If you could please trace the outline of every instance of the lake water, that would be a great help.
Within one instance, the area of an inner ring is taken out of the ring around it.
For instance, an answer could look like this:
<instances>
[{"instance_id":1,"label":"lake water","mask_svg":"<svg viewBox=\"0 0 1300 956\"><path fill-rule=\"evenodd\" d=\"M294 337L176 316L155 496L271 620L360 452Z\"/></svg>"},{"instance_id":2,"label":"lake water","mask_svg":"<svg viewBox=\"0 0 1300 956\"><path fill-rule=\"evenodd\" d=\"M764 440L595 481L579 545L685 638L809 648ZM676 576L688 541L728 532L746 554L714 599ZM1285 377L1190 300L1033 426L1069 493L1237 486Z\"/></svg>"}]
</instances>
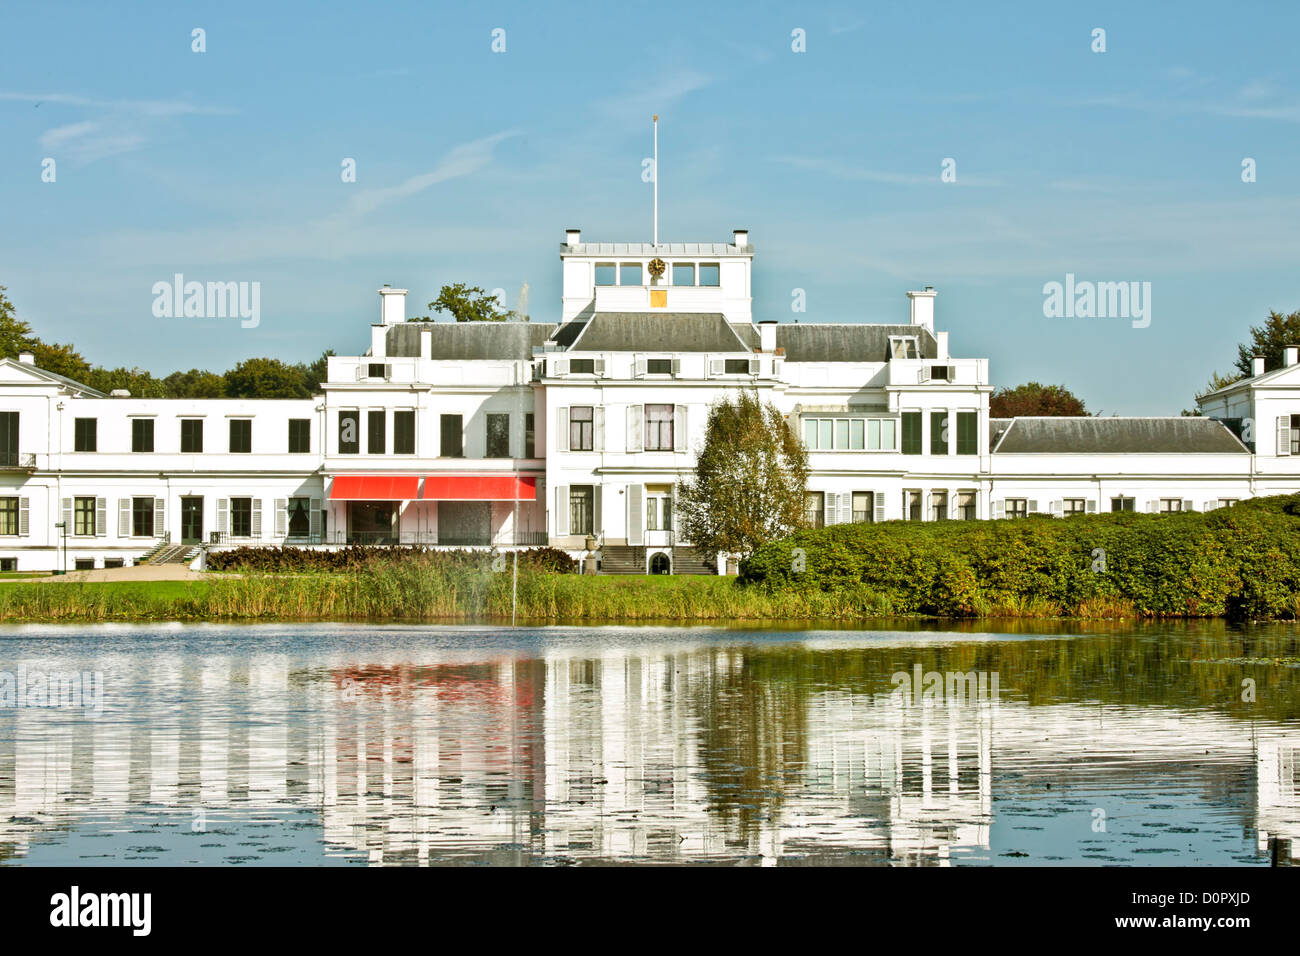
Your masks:
<instances>
[{"instance_id":1,"label":"lake water","mask_svg":"<svg viewBox=\"0 0 1300 956\"><path fill-rule=\"evenodd\" d=\"M1017 625L1017 633L994 632L985 624L919 625L904 631L585 627L510 628L339 625L23 627L0 628L0 864L295 864L378 865L642 863L996 865L1108 864L1267 865L1300 857L1300 634L1295 627Z\"/></svg>"}]
</instances>

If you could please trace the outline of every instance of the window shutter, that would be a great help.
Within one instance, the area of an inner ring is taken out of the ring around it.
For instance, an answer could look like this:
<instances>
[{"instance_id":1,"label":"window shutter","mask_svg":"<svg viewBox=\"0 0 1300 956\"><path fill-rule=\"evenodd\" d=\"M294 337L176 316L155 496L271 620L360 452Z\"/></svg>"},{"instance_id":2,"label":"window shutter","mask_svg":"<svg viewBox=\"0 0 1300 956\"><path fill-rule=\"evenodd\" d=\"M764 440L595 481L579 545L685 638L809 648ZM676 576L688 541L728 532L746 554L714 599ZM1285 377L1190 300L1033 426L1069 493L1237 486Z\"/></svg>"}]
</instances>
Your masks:
<instances>
[{"instance_id":1,"label":"window shutter","mask_svg":"<svg viewBox=\"0 0 1300 956\"><path fill-rule=\"evenodd\" d=\"M991 501L992 509L992 518L997 519L1004 517L1004 499L995 499Z\"/></svg>"},{"instance_id":2,"label":"window shutter","mask_svg":"<svg viewBox=\"0 0 1300 956\"><path fill-rule=\"evenodd\" d=\"M874 509L874 522L879 523L885 521L885 495L879 491L872 494Z\"/></svg>"},{"instance_id":3,"label":"window shutter","mask_svg":"<svg viewBox=\"0 0 1300 956\"><path fill-rule=\"evenodd\" d=\"M1192 511L1194 508L1194 502L1190 500L1183 500L1182 505L1182 510L1186 512L1187 511Z\"/></svg>"},{"instance_id":4,"label":"window shutter","mask_svg":"<svg viewBox=\"0 0 1300 956\"><path fill-rule=\"evenodd\" d=\"M287 512L287 499L275 499L275 536L284 538L287 534L288 517Z\"/></svg>"},{"instance_id":5,"label":"window shutter","mask_svg":"<svg viewBox=\"0 0 1300 956\"><path fill-rule=\"evenodd\" d=\"M154 535L160 537L165 534L165 512L166 498L154 498Z\"/></svg>"},{"instance_id":6,"label":"window shutter","mask_svg":"<svg viewBox=\"0 0 1300 956\"><path fill-rule=\"evenodd\" d=\"M1148 500L1148 512L1153 514L1158 512L1159 506L1158 500Z\"/></svg>"},{"instance_id":7,"label":"window shutter","mask_svg":"<svg viewBox=\"0 0 1300 956\"><path fill-rule=\"evenodd\" d=\"M321 499L310 498L309 528L310 535L314 538L319 538L321 534L321 516L320 509Z\"/></svg>"},{"instance_id":8,"label":"window shutter","mask_svg":"<svg viewBox=\"0 0 1300 956\"><path fill-rule=\"evenodd\" d=\"M829 526L836 523L836 495L828 492L824 494L824 524Z\"/></svg>"},{"instance_id":9,"label":"window shutter","mask_svg":"<svg viewBox=\"0 0 1300 956\"><path fill-rule=\"evenodd\" d=\"M95 536L106 536L107 532L107 499L102 497L97 497L96 500Z\"/></svg>"},{"instance_id":10,"label":"window shutter","mask_svg":"<svg viewBox=\"0 0 1300 956\"><path fill-rule=\"evenodd\" d=\"M118 515L119 519L118 526L118 537L125 538L131 535L131 499L127 498L118 499Z\"/></svg>"},{"instance_id":11,"label":"window shutter","mask_svg":"<svg viewBox=\"0 0 1300 956\"><path fill-rule=\"evenodd\" d=\"M390 364L384 364L384 376L385 380L391 380L392 376L392 369L394 367Z\"/></svg>"},{"instance_id":12,"label":"window shutter","mask_svg":"<svg viewBox=\"0 0 1300 956\"><path fill-rule=\"evenodd\" d=\"M1098 503L1094 500L1087 500L1085 503L1085 513L1092 514L1097 512L1098 508Z\"/></svg>"},{"instance_id":13,"label":"window shutter","mask_svg":"<svg viewBox=\"0 0 1300 956\"><path fill-rule=\"evenodd\" d=\"M1030 499L1027 503L1027 513L1037 513L1039 505L1037 500Z\"/></svg>"},{"instance_id":14,"label":"window shutter","mask_svg":"<svg viewBox=\"0 0 1300 956\"><path fill-rule=\"evenodd\" d=\"M688 452L688 405L674 405L674 452Z\"/></svg>"},{"instance_id":15,"label":"window shutter","mask_svg":"<svg viewBox=\"0 0 1300 956\"><path fill-rule=\"evenodd\" d=\"M1207 511L1215 510L1219 505L1217 498L1216 500L1205 501L1204 510Z\"/></svg>"},{"instance_id":16,"label":"window shutter","mask_svg":"<svg viewBox=\"0 0 1300 956\"><path fill-rule=\"evenodd\" d=\"M1289 416L1280 416L1277 420L1277 454L1280 456L1290 456L1291 433Z\"/></svg>"},{"instance_id":17,"label":"window shutter","mask_svg":"<svg viewBox=\"0 0 1300 956\"><path fill-rule=\"evenodd\" d=\"M602 486L596 484L593 488L593 501L592 534L598 536L603 533Z\"/></svg>"},{"instance_id":18,"label":"window shutter","mask_svg":"<svg viewBox=\"0 0 1300 956\"><path fill-rule=\"evenodd\" d=\"M628 510L628 545L643 545L643 516L642 499L643 487L639 484L629 484L627 488Z\"/></svg>"},{"instance_id":19,"label":"window shutter","mask_svg":"<svg viewBox=\"0 0 1300 956\"><path fill-rule=\"evenodd\" d=\"M569 513L568 486L558 485L555 488L555 523L557 536L567 536L569 532Z\"/></svg>"},{"instance_id":20,"label":"window shutter","mask_svg":"<svg viewBox=\"0 0 1300 956\"><path fill-rule=\"evenodd\" d=\"M749 359L749 374L756 377L759 373L760 360L756 359Z\"/></svg>"},{"instance_id":21,"label":"window shutter","mask_svg":"<svg viewBox=\"0 0 1300 956\"><path fill-rule=\"evenodd\" d=\"M1056 516L1061 516L1063 513L1063 500L1053 500L1050 505L1051 513Z\"/></svg>"},{"instance_id":22,"label":"window shutter","mask_svg":"<svg viewBox=\"0 0 1300 956\"><path fill-rule=\"evenodd\" d=\"M604 451L605 447L604 432L604 406L596 406L593 410L593 446L595 451Z\"/></svg>"},{"instance_id":23,"label":"window shutter","mask_svg":"<svg viewBox=\"0 0 1300 956\"><path fill-rule=\"evenodd\" d=\"M569 411L568 407L559 407L557 410L557 434L556 447L558 451L569 451Z\"/></svg>"},{"instance_id":24,"label":"window shutter","mask_svg":"<svg viewBox=\"0 0 1300 956\"><path fill-rule=\"evenodd\" d=\"M217 503L217 530L223 534L229 534L229 500L226 498L218 498Z\"/></svg>"},{"instance_id":25,"label":"window shutter","mask_svg":"<svg viewBox=\"0 0 1300 956\"><path fill-rule=\"evenodd\" d=\"M634 361L634 376L639 378L644 377L647 373L647 362L645 358L641 356L637 356Z\"/></svg>"},{"instance_id":26,"label":"window shutter","mask_svg":"<svg viewBox=\"0 0 1300 956\"><path fill-rule=\"evenodd\" d=\"M556 359L554 363L554 375L557 377L567 376L569 369L569 360L565 359Z\"/></svg>"},{"instance_id":27,"label":"window shutter","mask_svg":"<svg viewBox=\"0 0 1300 956\"><path fill-rule=\"evenodd\" d=\"M64 525L64 536L70 535L74 533L73 519L72 498L62 498L62 518Z\"/></svg>"},{"instance_id":28,"label":"window shutter","mask_svg":"<svg viewBox=\"0 0 1300 956\"><path fill-rule=\"evenodd\" d=\"M924 383L930 379L930 366L922 366L919 372L918 381Z\"/></svg>"},{"instance_id":29,"label":"window shutter","mask_svg":"<svg viewBox=\"0 0 1300 956\"><path fill-rule=\"evenodd\" d=\"M261 499L253 498L252 504L251 537L255 539L260 539L262 535L262 507L263 503Z\"/></svg>"},{"instance_id":30,"label":"window shutter","mask_svg":"<svg viewBox=\"0 0 1300 956\"><path fill-rule=\"evenodd\" d=\"M30 534L30 499L26 497L19 498L19 536L27 536Z\"/></svg>"},{"instance_id":31,"label":"window shutter","mask_svg":"<svg viewBox=\"0 0 1300 956\"><path fill-rule=\"evenodd\" d=\"M725 365L724 360L716 359L711 359L709 362L710 376L720 376L724 374Z\"/></svg>"},{"instance_id":32,"label":"window shutter","mask_svg":"<svg viewBox=\"0 0 1300 956\"><path fill-rule=\"evenodd\" d=\"M642 450L642 423L644 412L643 405L628 405L627 410L627 420L626 451L631 452L638 452Z\"/></svg>"},{"instance_id":33,"label":"window shutter","mask_svg":"<svg viewBox=\"0 0 1300 956\"><path fill-rule=\"evenodd\" d=\"M839 523L851 523L853 519L852 510L852 493L839 495Z\"/></svg>"},{"instance_id":34,"label":"window shutter","mask_svg":"<svg viewBox=\"0 0 1300 956\"><path fill-rule=\"evenodd\" d=\"M602 358L598 358L594 360L593 365L595 375L599 377L604 375L605 371L605 360Z\"/></svg>"},{"instance_id":35,"label":"window shutter","mask_svg":"<svg viewBox=\"0 0 1300 956\"><path fill-rule=\"evenodd\" d=\"M674 376L680 374L681 366L680 359L674 358L671 361L671 371Z\"/></svg>"}]
</instances>

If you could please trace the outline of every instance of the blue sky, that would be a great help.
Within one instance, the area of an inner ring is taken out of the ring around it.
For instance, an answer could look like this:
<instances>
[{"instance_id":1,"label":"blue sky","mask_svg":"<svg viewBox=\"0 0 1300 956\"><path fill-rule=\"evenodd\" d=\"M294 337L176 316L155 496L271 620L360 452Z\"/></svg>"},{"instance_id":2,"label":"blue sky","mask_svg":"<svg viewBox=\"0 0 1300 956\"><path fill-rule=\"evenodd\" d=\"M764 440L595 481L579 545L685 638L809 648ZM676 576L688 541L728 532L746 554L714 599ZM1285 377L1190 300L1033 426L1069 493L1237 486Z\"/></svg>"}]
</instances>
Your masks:
<instances>
[{"instance_id":1,"label":"blue sky","mask_svg":"<svg viewBox=\"0 0 1300 956\"><path fill-rule=\"evenodd\" d=\"M1300 83L1292 64L1300 13L1293 4L656 4L200 3L7 3L0 12L0 283L43 338L74 342L92 361L165 371L196 366L221 370L252 354L310 360L322 350L361 351L383 282L411 289L407 310L420 315L443 283L462 281L515 293L527 281L533 320L555 320L559 303L558 246L566 226L581 226L586 240L648 241L651 188L640 180L654 112L660 113L661 240L722 240L745 225L755 246L754 314L784 321L907 321L907 289L937 287L937 326L950 330L953 354L990 358L993 383L1062 382L1104 414L1177 414L1269 309L1300 310ZM152 286L178 272L193 280L261 282L261 324L154 317ZM1078 280L1151 282L1151 325L1139 330L1123 319L1044 318L1044 282ZM342 159L356 159L357 183L341 182ZM807 312L791 314L794 288L806 290ZM943 159L955 159L957 182L940 182ZM56 159L56 182L41 182L43 158ZM1241 162L1255 159L1258 181L1242 183ZM206 53L191 52L194 27L206 30ZM506 52L491 52L493 29L505 29ZM791 51L793 29L806 31L806 53ZM1106 30L1106 53L1091 51L1096 27Z\"/></svg>"}]
</instances>

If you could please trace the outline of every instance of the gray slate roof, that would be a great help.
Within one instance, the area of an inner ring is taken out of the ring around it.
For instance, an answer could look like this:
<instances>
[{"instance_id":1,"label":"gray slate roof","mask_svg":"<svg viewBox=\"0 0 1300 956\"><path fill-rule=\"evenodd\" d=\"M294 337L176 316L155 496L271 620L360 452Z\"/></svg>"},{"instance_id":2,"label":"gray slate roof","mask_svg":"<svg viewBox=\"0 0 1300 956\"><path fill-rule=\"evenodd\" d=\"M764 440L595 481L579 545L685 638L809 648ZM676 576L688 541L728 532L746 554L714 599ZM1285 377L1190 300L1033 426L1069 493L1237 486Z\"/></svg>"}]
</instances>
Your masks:
<instances>
[{"instance_id":1,"label":"gray slate roof","mask_svg":"<svg viewBox=\"0 0 1300 956\"><path fill-rule=\"evenodd\" d=\"M721 313L629 312L601 312L592 317L571 347L570 351L742 352L750 353L753 349L740 339Z\"/></svg>"},{"instance_id":2,"label":"gray slate roof","mask_svg":"<svg viewBox=\"0 0 1300 956\"><path fill-rule=\"evenodd\" d=\"M937 357L937 344L931 333L923 327L912 325L875 325L856 323L833 324L811 323L779 323L776 332L776 346L784 349L786 360L794 362L880 362L889 360L889 336L908 335L917 336L922 358L932 359Z\"/></svg>"},{"instance_id":3,"label":"gray slate roof","mask_svg":"<svg viewBox=\"0 0 1300 956\"><path fill-rule=\"evenodd\" d=\"M1010 426L1015 419L997 418L989 418L990 435L989 442L991 451L996 448L1000 439Z\"/></svg>"},{"instance_id":4,"label":"gray slate roof","mask_svg":"<svg viewBox=\"0 0 1300 956\"><path fill-rule=\"evenodd\" d=\"M1222 423L1212 419L1195 417L1160 418L1030 417L1015 418L992 449L996 453L1142 454L1148 453L1250 454L1248 450Z\"/></svg>"},{"instance_id":5,"label":"gray slate roof","mask_svg":"<svg viewBox=\"0 0 1300 956\"><path fill-rule=\"evenodd\" d=\"M556 327L553 323L509 321L499 322L408 322L391 327L387 332L386 353L394 357L418 357L420 353L420 330L426 328L431 329L431 358L435 360L486 360L531 359L533 346L541 346Z\"/></svg>"}]
</instances>

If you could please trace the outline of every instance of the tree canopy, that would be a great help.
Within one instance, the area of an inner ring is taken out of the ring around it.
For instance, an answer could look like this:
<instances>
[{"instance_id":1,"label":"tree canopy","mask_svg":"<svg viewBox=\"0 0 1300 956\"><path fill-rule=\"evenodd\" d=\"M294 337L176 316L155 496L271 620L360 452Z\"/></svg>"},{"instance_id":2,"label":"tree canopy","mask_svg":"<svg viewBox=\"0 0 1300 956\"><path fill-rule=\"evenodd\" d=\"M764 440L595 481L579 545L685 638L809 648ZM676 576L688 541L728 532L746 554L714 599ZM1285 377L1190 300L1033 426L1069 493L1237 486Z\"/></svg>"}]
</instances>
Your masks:
<instances>
[{"instance_id":1,"label":"tree canopy","mask_svg":"<svg viewBox=\"0 0 1300 956\"><path fill-rule=\"evenodd\" d=\"M734 399L724 398L711 407L693 477L680 485L677 502L679 531L701 554L715 556L722 553L747 555L762 544L805 526L805 492L809 470L805 448L780 411L771 402L763 403L753 391L741 391Z\"/></svg>"},{"instance_id":2,"label":"tree canopy","mask_svg":"<svg viewBox=\"0 0 1300 956\"><path fill-rule=\"evenodd\" d=\"M1300 345L1300 310L1285 315L1271 310L1263 325L1250 327L1249 341L1238 345L1238 354L1234 367L1237 374L1225 379L1224 384L1252 375L1252 357L1262 355L1265 360L1265 370L1269 371L1284 366L1284 348L1291 345Z\"/></svg>"},{"instance_id":3,"label":"tree canopy","mask_svg":"<svg viewBox=\"0 0 1300 956\"><path fill-rule=\"evenodd\" d=\"M1084 403L1062 385L1043 385L1034 381L1014 387L1006 387L996 390L990 399L990 416L996 418L1010 418L1020 416L1038 416L1069 417L1089 415Z\"/></svg>"},{"instance_id":4,"label":"tree canopy","mask_svg":"<svg viewBox=\"0 0 1300 956\"><path fill-rule=\"evenodd\" d=\"M457 322L478 321L505 321L516 317L514 312L503 308L496 297L477 286L468 286L463 282L443 286L437 299L427 304L429 308L436 311L450 313ZM432 321L430 316L412 318L407 321Z\"/></svg>"},{"instance_id":5,"label":"tree canopy","mask_svg":"<svg viewBox=\"0 0 1300 956\"><path fill-rule=\"evenodd\" d=\"M93 365L73 345L46 343L35 334L28 323L18 318L4 286L0 286L0 356L15 358L22 352L31 352L38 367L64 376L106 393L124 388L137 397L180 398L208 398L231 397L274 398L308 397L318 392L326 373L327 357L334 354L330 349L314 362L289 364L273 358L249 358L223 374L197 369L173 372L159 379L145 369L120 367L111 369Z\"/></svg>"}]
</instances>

